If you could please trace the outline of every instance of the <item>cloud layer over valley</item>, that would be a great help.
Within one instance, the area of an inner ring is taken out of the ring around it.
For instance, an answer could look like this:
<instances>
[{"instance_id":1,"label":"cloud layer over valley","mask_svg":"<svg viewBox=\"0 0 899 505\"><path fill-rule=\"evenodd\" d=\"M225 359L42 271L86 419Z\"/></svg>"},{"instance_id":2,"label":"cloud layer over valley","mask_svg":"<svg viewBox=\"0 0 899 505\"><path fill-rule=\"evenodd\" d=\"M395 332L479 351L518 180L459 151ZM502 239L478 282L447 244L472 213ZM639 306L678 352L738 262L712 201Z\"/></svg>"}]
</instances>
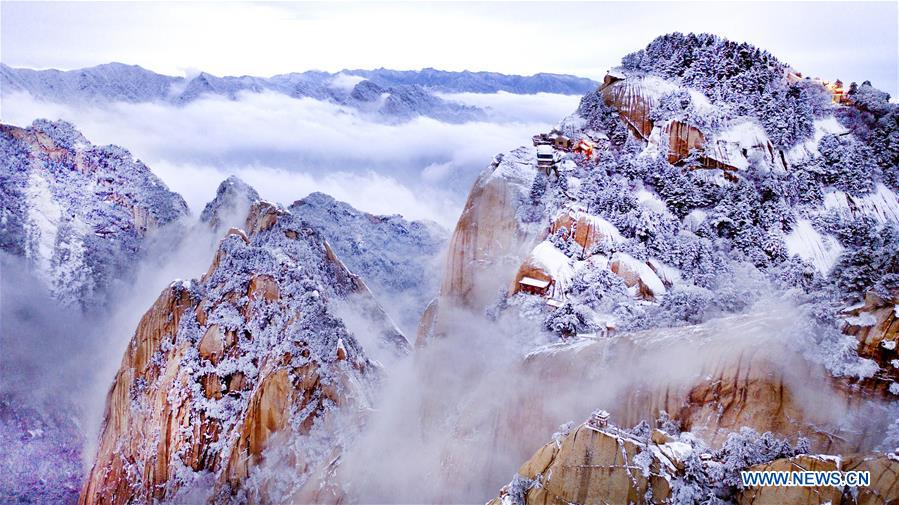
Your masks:
<instances>
[{"instance_id":1,"label":"cloud layer over valley","mask_svg":"<svg viewBox=\"0 0 899 505\"><path fill-rule=\"evenodd\" d=\"M546 130L576 108L579 97L553 94L517 95L507 93L442 95L445 99L481 107L488 112L488 121L450 124L422 117L394 125L343 106L307 98L294 98L272 93L241 93L236 100L211 95L182 106L159 103L116 103L100 105L67 105L38 100L23 92L3 96L2 121L25 126L37 118L64 119L75 124L94 144L120 144L150 166L173 190L182 194L196 214L214 195L216 184L230 174L236 174L258 189L263 198L288 203L313 191L322 191L366 211L383 214L399 213L408 218L433 220L451 229L474 177L496 153L516 146L535 132Z\"/></svg>"}]
</instances>

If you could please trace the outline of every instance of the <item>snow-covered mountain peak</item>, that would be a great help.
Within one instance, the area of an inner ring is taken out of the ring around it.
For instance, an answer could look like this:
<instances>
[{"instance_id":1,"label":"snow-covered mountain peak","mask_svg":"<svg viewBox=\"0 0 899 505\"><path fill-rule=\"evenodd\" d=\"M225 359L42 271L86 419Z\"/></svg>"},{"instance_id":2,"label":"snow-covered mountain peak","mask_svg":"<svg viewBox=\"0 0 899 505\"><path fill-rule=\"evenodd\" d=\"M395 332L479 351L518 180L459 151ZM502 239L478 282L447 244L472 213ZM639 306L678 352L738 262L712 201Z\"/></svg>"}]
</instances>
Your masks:
<instances>
[{"instance_id":1,"label":"snow-covered mountain peak","mask_svg":"<svg viewBox=\"0 0 899 505\"><path fill-rule=\"evenodd\" d=\"M26 258L54 295L65 303L102 306L102 300L113 285L128 280L128 266L140 253L142 243L149 233L186 215L188 210L183 198L171 191L141 162L133 159L127 150L114 146L94 146L68 122L37 120L29 129L0 124L0 150L4 154L0 160L0 194L4 195L1 222L3 251Z\"/></svg>"},{"instance_id":2,"label":"snow-covered mountain peak","mask_svg":"<svg viewBox=\"0 0 899 505\"><path fill-rule=\"evenodd\" d=\"M235 226L240 223L252 204L261 198L255 189L237 176L231 175L221 183L217 189L215 198L206 204L200 216L201 222L208 223L213 229L218 229L224 226Z\"/></svg>"}]
</instances>

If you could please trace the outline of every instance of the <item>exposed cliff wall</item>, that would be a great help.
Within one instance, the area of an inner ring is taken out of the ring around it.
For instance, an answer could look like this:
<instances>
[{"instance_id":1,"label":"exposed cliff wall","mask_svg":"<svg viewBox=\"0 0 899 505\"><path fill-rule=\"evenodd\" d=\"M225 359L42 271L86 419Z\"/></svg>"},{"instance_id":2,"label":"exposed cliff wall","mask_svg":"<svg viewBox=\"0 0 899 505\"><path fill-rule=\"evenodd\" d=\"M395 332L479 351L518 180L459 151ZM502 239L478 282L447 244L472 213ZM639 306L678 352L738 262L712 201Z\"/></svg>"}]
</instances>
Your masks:
<instances>
[{"instance_id":1,"label":"exposed cliff wall","mask_svg":"<svg viewBox=\"0 0 899 505\"><path fill-rule=\"evenodd\" d=\"M827 455L799 454L803 449L772 438L744 430L732 436L721 449L711 449L692 438L642 426L627 431L591 418L587 422L559 433L522 465L511 482L500 490L499 496L489 503L496 505L521 504L661 503L738 503L742 505L784 504L809 505L840 504L848 505L887 504L899 499L899 457L885 454L854 454L842 458ZM852 489L828 486L794 486L742 487L738 473L745 470L780 472L821 471L869 471L872 485Z\"/></svg>"},{"instance_id":2,"label":"exposed cliff wall","mask_svg":"<svg viewBox=\"0 0 899 505\"><path fill-rule=\"evenodd\" d=\"M532 149L519 148L500 159L477 179L473 186L450 242L440 296L467 308L482 309L495 298L497 280L508 279L533 244L539 232L518 220L518 210L524 202L536 171L532 163Z\"/></svg>"},{"instance_id":3,"label":"exposed cliff wall","mask_svg":"<svg viewBox=\"0 0 899 505\"><path fill-rule=\"evenodd\" d=\"M371 297L361 281L347 270L317 233L282 209L264 202L253 204L243 230L233 230L223 239L210 270L198 280L172 283L143 317L128 347L108 397L105 418L96 459L80 495L81 504L168 501L258 503L283 502L320 487L340 449L360 428L380 377L379 366L368 359L357 339L331 311L333 302L354 296ZM408 344L372 299L369 315L375 338L399 354L408 351Z\"/></svg>"}]
</instances>

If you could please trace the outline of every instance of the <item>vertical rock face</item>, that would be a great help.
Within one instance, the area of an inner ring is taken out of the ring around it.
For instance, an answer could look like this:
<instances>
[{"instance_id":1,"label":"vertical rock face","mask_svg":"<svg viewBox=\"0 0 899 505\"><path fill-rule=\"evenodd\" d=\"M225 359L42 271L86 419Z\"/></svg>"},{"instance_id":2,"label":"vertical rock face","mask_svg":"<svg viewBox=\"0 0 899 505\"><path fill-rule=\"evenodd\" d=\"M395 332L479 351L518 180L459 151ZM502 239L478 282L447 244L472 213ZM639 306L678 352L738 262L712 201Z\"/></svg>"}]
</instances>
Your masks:
<instances>
[{"instance_id":1,"label":"vertical rock face","mask_svg":"<svg viewBox=\"0 0 899 505\"><path fill-rule=\"evenodd\" d=\"M730 434L744 427L793 439L805 437L814 451L842 453L873 449L880 442L882 434L864 427L888 422L889 410L876 402L866 402L864 393L833 378L819 365L812 364L786 340L767 332L777 329L787 334L793 331L788 314L770 315L736 316L705 324L675 329L652 330L600 340L551 345L529 354L526 364L527 374L546 384L561 384L587 395L591 388L582 383L609 384L606 388L598 387L597 392L612 408L613 418L621 426L632 426L642 421L656 419L663 412L712 447L719 447ZM630 371L633 375L625 380L620 376ZM683 365L665 367L675 362ZM523 411L533 407L522 405Z\"/></svg>"},{"instance_id":2,"label":"vertical rock face","mask_svg":"<svg viewBox=\"0 0 899 505\"><path fill-rule=\"evenodd\" d=\"M38 120L28 129L0 124L0 201L0 248L9 253L25 257L55 296L65 303L97 304L108 287L127 274L148 233L187 214L187 206L179 195L170 191L144 164L117 146L92 146L70 123Z\"/></svg>"},{"instance_id":3,"label":"vertical rock face","mask_svg":"<svg viewBox=\"0 0 899 505\"><path fill-rule=\"evenodd\" d=\"M885 388L890 384L899 383L899 292L891 298L880 297L873 292L869 292L862 303L844 312L845 318L844 332L858 338L860 355L873 360L879 365L880 369L874 378L877 383Z\"/></svg>"},{"instance_id":4,"label":"vertical rock face","mask_svg":"<svg viewBox=\"0 0 899 505\"><path fill-rule=\"evenodd\" d=\"M552 441L540 448L520 468L511 482L500 490L492 505L526 504L530 505L616 503L737 503L741 505L793 504L800 505L835 505L890 504L899 498L899 460L894 456L875 454L853 454L843 458L816 454L799 454L803 449L771 437L746 430L732 436L721 449L710 449L695 438L641 425L629 430L606 424L597 425L592 418L587 422L555 434ZM741 486L741 471L774 472L805 472L868 471L871 478L870 485L850 489L836 486Z\"/></svg>"},{"instance_id":5,"label":"vertical rock face","mask_svg":"<svg viewBox=\"0 0 899 505\"><path fill-rule=\"evenodd\" d=\"M198 280L173 282L140 321L108 395L105 418L96 458L80 495L81 504L164 501L181 502L251 503L288 502L299 496L326 498L328 468L339 456L341 448L360 427L380 378L379 367L367 357L359 341L332 312L334 302L356 295L371 297L360 280L343 266L320 236L284 209L259 201L250 210L243 234L241 229L226 235L208 272ZM373 318L374 338L402 354L409 346L397 329L386 331L389 321L372 300L367 317Z\"/></svg>"},{"instance_id":6,"label":"vertical rock face","mask_svg":"<svg viewBox=\"0 0 899 505\"><path fill-rule=\"evenodd\" d=\"M537 169L531 165L532 149L519 148L498 161L491 170L485 171L476 181L470 193L449 245L441 293L442 298L466 308L482 310L496 296L496 286L511 279L519 264L536 242L541 229L532 229L518 218L518 211L524 202Z\"/></svg>"},{"instance_id":7,"label":"vertical rock face","mask_svg":"<svg viewBox=\"0 0 899 505\"><path fill-rule=\"evenodd\" d=\"M666 478L668 465L674 470L674 462L661 451L656 451L643 463L647 471L643 470L635 459L639 453L647 452L647 445L635 437L612 427L594 428L582 423L559 441L553 441L540 448L531 459L523 464L517 473L528 483L514 482L502 490L500 498L490 503L496 505L520 500L525 503L545 505L558 504L615 503L664 503L670 494Z\"/></svg>"}]
</instances>

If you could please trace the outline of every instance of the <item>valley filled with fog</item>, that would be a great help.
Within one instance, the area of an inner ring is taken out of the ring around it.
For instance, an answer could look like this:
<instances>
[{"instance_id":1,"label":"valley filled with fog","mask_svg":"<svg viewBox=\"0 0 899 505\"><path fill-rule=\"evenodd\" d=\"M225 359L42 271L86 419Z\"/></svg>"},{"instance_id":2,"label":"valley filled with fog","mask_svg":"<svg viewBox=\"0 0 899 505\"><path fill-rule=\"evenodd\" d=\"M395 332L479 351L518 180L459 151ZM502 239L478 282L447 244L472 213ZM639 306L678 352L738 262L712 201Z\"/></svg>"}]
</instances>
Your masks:
<instances>
[{"instance_id":1,"label":"valley filled with fog","mask_svg":"<svg viewBox=\"0 0 899 505\"><path fill-rule=\"evenodd\" d=\"M378 214L400 214L407 218L431 220L451 230L475 177L497 153L516 146L535 132L547 130L577 106L579 95L488 93L442 94L446 100L474 105L488 112L483 120L452 124L422 116L401 123L391 122L389 117L364 114L354 109L311 98L294 98L274 93L243 92L234 99L211 95L183 105L121 102L73 105L37 99L23 92L4 97L3 121L26 127L36 118L63 119L74 123L93 143L126 146L133 155L148 164L171 189L183 195L194 213L213 197L216 185L230 175L238 175L271 201L289 203L315 191L322 191L361 210Z\"/></svg>"}]
</instances>

